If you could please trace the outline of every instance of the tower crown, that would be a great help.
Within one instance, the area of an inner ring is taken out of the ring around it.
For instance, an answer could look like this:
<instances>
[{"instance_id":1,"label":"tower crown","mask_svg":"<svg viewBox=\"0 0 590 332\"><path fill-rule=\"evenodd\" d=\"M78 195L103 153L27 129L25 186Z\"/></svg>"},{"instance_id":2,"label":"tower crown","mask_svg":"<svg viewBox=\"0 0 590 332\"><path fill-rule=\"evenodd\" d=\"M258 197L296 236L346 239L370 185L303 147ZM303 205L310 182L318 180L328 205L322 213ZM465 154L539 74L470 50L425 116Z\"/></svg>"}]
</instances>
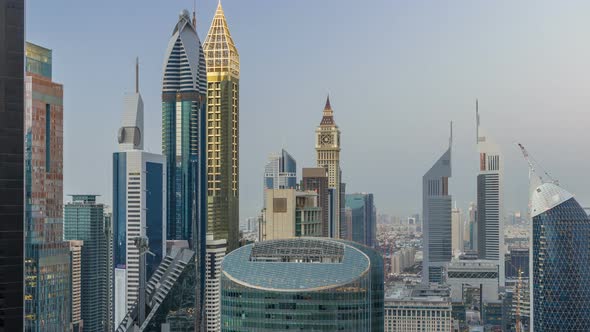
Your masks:
<instances>
[{"instance_id":1,"label":"tower crown","mask_svg":"<svg viewBox=\"0 0 590 332\"><path fill-rule=\"evenodd\" d=\"M323 116L320 125L323 126L330 126L335 125L335 122L333 116L333 111L331 107L329 96L328 95L326 102L323 112Z\"/></svg>"},{"instance_id":2,"label":"tower crown","mask_svg":"<svg viewBox=\"0 0 590 332\"><path fill-rule=\"evenodd\" d=\"M203 46L204 53L205 53L207 69L208 73L216 72L223 73L228 72L239 78L239 72L240 68L239 61L239 54L230 33L221 3L220 1L218 6L211 25Z\"/></svg>"}]
</instances>

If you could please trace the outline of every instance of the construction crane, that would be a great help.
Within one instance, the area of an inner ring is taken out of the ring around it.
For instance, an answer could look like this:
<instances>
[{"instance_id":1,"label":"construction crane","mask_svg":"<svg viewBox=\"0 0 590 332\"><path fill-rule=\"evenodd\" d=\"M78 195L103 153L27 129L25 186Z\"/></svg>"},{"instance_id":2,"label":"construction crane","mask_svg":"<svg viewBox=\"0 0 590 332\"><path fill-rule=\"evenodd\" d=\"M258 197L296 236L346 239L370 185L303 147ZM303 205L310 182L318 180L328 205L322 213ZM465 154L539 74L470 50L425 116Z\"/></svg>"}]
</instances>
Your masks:
<instances>
[{"instance_id":1,"label":"construction crane","mask_svg":"<svg viewBox=\"0 0 590 332\"><path fill-rule=\"evenodd\" d=\"M541 165L531 156L523 145L518 142L517 144L529 166L529 180L534 173L541 181L541 183L547 182L544 176L546 177L548 181L552 183L557 185L559 184L558 180L554 179L547 171L543 169ZM543 173L543 175L540 174L539 171Z\"/></svg>"}]
</instances>

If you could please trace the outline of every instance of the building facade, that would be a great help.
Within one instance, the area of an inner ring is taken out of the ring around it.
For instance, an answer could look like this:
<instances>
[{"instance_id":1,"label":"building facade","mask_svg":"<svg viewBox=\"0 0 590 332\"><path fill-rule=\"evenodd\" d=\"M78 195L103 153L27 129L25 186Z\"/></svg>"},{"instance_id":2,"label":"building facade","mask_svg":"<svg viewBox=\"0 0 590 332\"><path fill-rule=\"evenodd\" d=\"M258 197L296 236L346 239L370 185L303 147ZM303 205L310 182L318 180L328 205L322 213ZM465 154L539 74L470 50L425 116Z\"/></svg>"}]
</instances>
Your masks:
<instances>
[{"instance_id":1,"label":"building facade","mask_svg":"<svg viewBox=\"0 0 590 332\"><path fill-rule=\"evenodd\" d=\"M318 204L321 208L322 232L322 237L333 237L333 234L331 226L329 222L329 204L330 200L329 197L328 182L327 169L318 167L316 168L302 168L302 174L301 189L304 191L315 191L318 196Z\"/></svg>"},{"instance_id":2,"label":"building facade","mask_svg":"<svg viewBox=\"0 0 590 332\"><path fill-rule=\"evenodd\" d=\"M328 175L328 186L336 191L333 200L333 233L334 238L346 237L341 232L341 224L340 220L343 219L344 209L344 194L341 190L341 183L340 152L341 150L340 131L334 120L333 111L328 97L324 108L322 120L316 130L316 137L315 141L316 147L317 167L326 168Z\"/></svg>"},{"instance_id":3,"label":"building facade","mask_svg":"<svg viewBox=\"0 0 590 332\"><path fill-rule=\"evenodd\" d=\"M346 207L351 209L351 237L353 241L372 247L376 246L376 210L374 204L373 194L369 193L355 193L346 195L345 204Z\"/></svg>"},{"instance_id":4,"label":"building facade","mask_svg":"<svg viewBox=\"0 0 590 332\"><path fill-rule=\"evenodd\" d=\"M207 81L205 59L199 38L196 31L196 20L194 11L192 21L188 10L182 10L169 40L165 55L162 94L162 151L166 160L167 240L187 240L195 255L195 274L186 282L196 282L190 289L194 290L194 303L185 305L192 310L194 321L198 329L204 329L205 255L207 219L207 161L206 148L207 130L206 121Z\"/></svg>"},{"instance_id":5,"label":"building facade","mask_svg":"<svg viewBox=\"0 0 590 332\"><path fill-rule=\"evenodd\" d=\"M70 312L70 263L69 244L63 240L63 86L52 81L52 50L30 43L26 43L25 112L25 131L24 135L25 147L25 216L26 238L25 252L26 270L25 300L26 330L31 331L63 331L69 326Z\"/></svg>"},{"instance_id":6,"label":"building facade","mask_svg":"<svg viewBox=\"0 0 590 332\"><path fill-rule=\"evenodd\" d=\"M2 222L0 248L2 253L0 280L0 296L3 300L0 309L0 320L4 322L3 330L8 331L19 331L23 329L24 296L23 292L24 280L23 262L24 258L24 237L25 229L23 221L24 213L24 103L24 55L25 43L24 39L25 7L24 0L0 0L0 153L3 157L0 161L0 218Z\"/></svg>"},{"instance_id":7,"label":"building facade","mask_svg":"<svg viewBox=\"0 0 590 332\"><path fill-rule=\"evenodd\" d=\"M452 219L452 251L454 255L464 252L464 220L462 211L456 207L454 207L451 212L452 214L451 221Z\"/></svg>"},{"instance_id":8,"label":"building facade","mask_svg":"<svg viewBox=\"0 0 590 332\"><path fill-rule=\"evenodd\" d=\"M497 302L499 299L499 269L495 260L478 260L466 259L468 260L453 259L448 265L446 273L446 283L451 287L451 297L453 302L464 302L467 292L471 292L472 289L477 289L476 293L480 296L479 303L484 304L490 302Z\"/></svg>"},{"instance_id":9,"label":"building facade","mask_svg":"<svg viewBox=\"0 0 590 332\"><path fill-rule=\"evenodd\" d=\"M229 252L238 247L239 233L239 72L239 55L230 33L220 1L203 46L206 61L207 75L207 152L208 198L208 233L212 233L216 239L227 239Z\"/></svg>"},{"instance_id":10,"label":"building facade","mask_svg":"<svg viewBox=\"0 0 590 332\"><path fill-rule=\"evenodd\" d=\"M82 283L82 253L83 241L74 240L69 242L70 246L70 263L71 267L70 292L71 297L70 302L70 331L75 332L83 332L83 322L81 313L82 301L81 293Z\"/></svg>"},{"instance_id":11,"label":"building facade","mask_svg":"<svg viewBox=\"0 0 590 332\"><path fill-rule=\"evenodd\" d=\"M114 287L110 300L113 304L114 326L118 325L139 295L140 275L139 251L134 242L136 237L147 237L149 241L149 251L154 255L146 255L146 280L150 278L165 255L166 245L166 162L164 156L143 151L144 123L144 107L138 84L138 69L136 66L136 91L125 96L123 117L118 136L119 152L113 153L113 200L112 207L113 235L112 244L113 258L110 269L117 277L113 279Z\"/></svg>"},{"instance_id":12,"label":"building facade","mask_svg":"<svg viewBox=\"0 0 590 332\"><path fill-rule=\"evenodd\" d=\"M423 186L422 190L423 196L423 258L422 283L437 282L441 282L445 265L451 260L452 254L452 216L451 212L452 206L452 198L449 192L449 179L452 175L451 153L452 147L452 136L447 150L423 177Z\"/></svg>"},{"instance_id":13,"label":"building facade","mask_svg":"<svg viewBox=\"0 0 590 332\"><path fill-rule=\"evenodd\" d=\"M544 183L536 188L531 195L532 239L531 264L532 268L532 281L529 286L533 298L531 314L532 330L536 332L553 331L578 331L587 330L590 325L590 271L590 248L587 243L590 236L590 220L584 210L571 194L554 183Z\"/></svg>"},{"instance_id":14,"label":"building facade","mask_svg":"<svg viewBox=\"0 0 590 332\"><path fill-rule=\"evenodd\" d=\"M108 271L109 267L108 252L108 229L105 222L104 211L104 205L96 202L97 195L72 195L72 201L66 204L64 210L64 238L69 241L74 240L83 241L81 260L82 260L81 271L81 315L84 325L84 331L103 331L108 328L107 324L108 318Z\"/></svg>"},{"instance_id":15,"label":"building facade","mask_svg":"<svg viewBox=\"0 0 590 332\"><path fill-rule=\"evenodd\" d=\"M429 297L403 298L395 299L385 299L384 305L385 319L384 332L449 332L453 331L452 304L448 299L440 297L431 296Z\"/></svg>"},{"instance_id":16,"label":"building facade","mask_svg":"<svg viewBox=\"0 0 590 332\"><path fill-rule=\"evenodd\" d=\"M259 227L259 241L282 239L305 236L310 237L318 237L322 236L322 230L321 209L318 205L318 194L314 191L301 191L293 189L266 189L266 207L263 211L263 217Z\"/></svg>"},{"instance_id":17,"label":"building facade","mask_svg":"<svg viewBox=\"0 0 590 332\"><path fill-rule=\"evenodd\" d=\"M317 331L369 331L378 332L384 329L383 310L383 261L381 255L368 247L352 242L323 238L299 238L293 239L260 242L242 247L228 254L222 263L221 292L222 305L221 312L221 331L281 331L294 330Z\"/></svg>"},{"instance_id":18,"label":"building facade","mask_svg":"<svg viewBox=\"0 0 590 332\"><path fill-rule=\"evenodd\" d=\"M477 233L478 235L477 244L478 257L481 259L497 261L500 268L500 284L504 285L504 227L503 180L503 157L500 148L480 127L479 111L476 110L477 130L477 144L480 162L479 167L479 172L477 178ZM479 106L476 101L476 109Z\"/></svg>"},{"instance_id":19,"label":"building facade","mask_svg":"<svg viewBox=\"0 0 590 332\"><path fill-rule=\"evenodd\" d=\"M221 303L220 298L221 290L220 286L221 280L221 264L226 253L227 249L227 241L223 238L218 240L211 234L207 234L206 262L206 332L219 332L221 329L220 321L221 313Z\"/></svg>"},{"instance_id":20,"label":"building facade","mask_svg":"<svg viewBox=\"0 0 590 332\"><path fill-rule=\"evenodd\" d=\"M286 150L282 149L280 153L276 154L271 154L265 167L263 193L264 201L266 204L266 189L295 189L297 185L297 168L296 161Z\"/></svg>"}]
</instances>

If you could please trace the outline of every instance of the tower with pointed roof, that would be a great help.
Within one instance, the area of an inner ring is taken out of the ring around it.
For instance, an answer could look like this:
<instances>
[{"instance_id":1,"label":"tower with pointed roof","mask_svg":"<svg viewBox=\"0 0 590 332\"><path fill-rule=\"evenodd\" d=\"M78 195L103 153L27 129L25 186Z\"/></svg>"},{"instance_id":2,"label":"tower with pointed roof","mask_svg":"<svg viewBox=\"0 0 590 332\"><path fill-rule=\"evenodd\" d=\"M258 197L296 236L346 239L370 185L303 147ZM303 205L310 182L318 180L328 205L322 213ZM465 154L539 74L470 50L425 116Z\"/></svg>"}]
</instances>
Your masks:
<instances>
[{"instance_id":1,"label":"tower with pointed roof","mask_svg":"<svg viewBox=\"0 0 590 332\"><path fill-rule=\"evenodd\" d=\"M203 46L206 61L207 73L207 140L208 202L208 233L212 234L216 240L227 239L228 251L238 248L239 232L239 70L239 54L230 33L221 3L219 3Z\"/></svg>"},{"instance_id":2,"label":"tower with pointed roof","mask_svg":"<svg viewBox=\"0 0 590 332\"><path fill-rule=\"evenodd\" d=\"M331 237L338 238L343 237L340 220L342 213L341 208L344 208L341 203L342 199L341 186L340 149L341 151L340 131L334 120L333 111L330 102L329 95L324 108L322 120L316 130L316 144L317 166L327 169L328 177L328 186L333 189L332 193L332 207L331 211L329 232Z\"/></svg>"}]
</instances>

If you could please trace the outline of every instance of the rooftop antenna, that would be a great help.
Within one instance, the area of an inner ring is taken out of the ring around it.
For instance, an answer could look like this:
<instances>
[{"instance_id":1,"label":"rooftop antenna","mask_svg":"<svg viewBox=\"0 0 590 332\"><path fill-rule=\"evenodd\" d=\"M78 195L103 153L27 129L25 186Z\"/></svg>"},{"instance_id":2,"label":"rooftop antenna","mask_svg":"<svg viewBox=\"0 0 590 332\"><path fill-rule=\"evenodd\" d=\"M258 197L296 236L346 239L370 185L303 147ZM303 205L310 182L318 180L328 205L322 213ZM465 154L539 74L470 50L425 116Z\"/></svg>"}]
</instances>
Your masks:
<instances>
[{"instance_id":1,"label":"rooftop antenna","mask_svg":"<svg viewBox=\"0 0 590 332\"><path fill-rule=\"evenodd\" d=\"M194 0L193 7L193 13L192 22L193 26L195 29L196 31L196 0Z\"/></svg>"},{"instance_id":2,"label":"rooftop antenna","mask_svg":"<svg viewBox=\"0 0 590 332\"><path fill-rule=\"evenodd\" d=\"M479 132L480 118L478 108L478 100L476 97L476 144L479 143Z\"/></svg>"},{"instance_id":3,"label":"rooftop antenna","mask_svg":"<svg viewBox=\"0 0 590 332\"><path fill-rule=\"evenodd\" d=\"M135 72L136 70L135 77L135 87L136 93L139 93L139 61L137 56L136 58L136 65Z\"/></svg>"},{"instance_id":4,"label":"rooftop antenna","mask_svg":"<svg viewBox=\"0 0 590 332\"><path fill-rule=\"evenodd\" d=\"M450 124L450 132L449 143L449 147L452 147L453 137L453 121L451 121Z\"/></svg>"}]
</instances>

